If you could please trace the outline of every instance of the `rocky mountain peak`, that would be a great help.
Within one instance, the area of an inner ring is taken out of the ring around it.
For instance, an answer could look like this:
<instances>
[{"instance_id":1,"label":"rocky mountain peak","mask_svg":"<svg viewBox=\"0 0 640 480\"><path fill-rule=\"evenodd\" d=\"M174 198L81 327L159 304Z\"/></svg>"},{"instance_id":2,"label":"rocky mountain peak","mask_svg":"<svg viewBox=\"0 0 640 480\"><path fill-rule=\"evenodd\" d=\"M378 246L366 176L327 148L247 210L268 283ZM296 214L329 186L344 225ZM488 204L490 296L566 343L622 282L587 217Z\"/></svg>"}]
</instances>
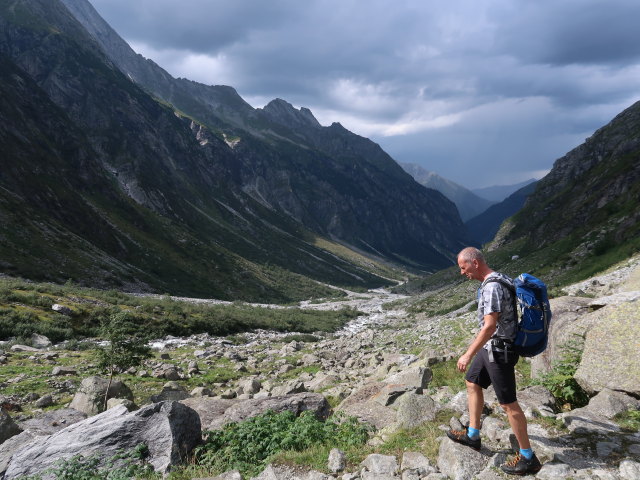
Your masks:
<instances>
[{"instance_id":1,"label":"rocky mountain peak","mask_svg":"<svg viewBox=\"0 0 640 480\"><path fill-rule=\"evenodd\" d=\"M261 111L272 121L292 128L309 127L320 128L320 124L309 109L304 107L297 109L292 105L283 99L277 98L268 103Z\"/></svg>"}]
</instances>

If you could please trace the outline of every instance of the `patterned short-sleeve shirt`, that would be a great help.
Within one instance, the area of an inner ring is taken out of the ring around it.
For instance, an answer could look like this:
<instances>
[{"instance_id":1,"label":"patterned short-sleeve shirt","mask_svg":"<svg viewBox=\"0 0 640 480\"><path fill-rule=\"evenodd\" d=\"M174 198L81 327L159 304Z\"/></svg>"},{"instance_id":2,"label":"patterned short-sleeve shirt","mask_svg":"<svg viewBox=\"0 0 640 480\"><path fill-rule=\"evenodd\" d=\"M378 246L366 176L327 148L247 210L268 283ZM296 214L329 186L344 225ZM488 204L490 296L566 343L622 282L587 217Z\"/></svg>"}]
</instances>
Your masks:
<instances>
[{"instance_id":1,"label":"patterned short-sleeve shirt","mask_svg":"<svg viewBox=\"0 0 640 480\"><path fill-rule=\"evenodd\" d=\"M481 328L484 324L484 316L492 313L499 312L496 332L494 337L512 341L515 340L517 323L517 312L514 311L514 304L511 291L505 286L498 282L494 281L487 281L493 278L499 278L512 284L513 282L511 278L499 272L492 272L484 281L478 292L478 320Z\"/></svg>"}]
</instances>

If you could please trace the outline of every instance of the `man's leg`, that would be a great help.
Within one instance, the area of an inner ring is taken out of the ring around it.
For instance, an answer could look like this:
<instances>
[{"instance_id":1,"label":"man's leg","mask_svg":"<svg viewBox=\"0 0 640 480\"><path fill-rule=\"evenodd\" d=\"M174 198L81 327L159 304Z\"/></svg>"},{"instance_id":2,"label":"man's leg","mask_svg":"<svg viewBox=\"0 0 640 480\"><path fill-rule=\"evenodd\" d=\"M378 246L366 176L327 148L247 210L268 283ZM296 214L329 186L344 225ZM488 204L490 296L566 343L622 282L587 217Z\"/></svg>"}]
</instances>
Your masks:
<instances>
[{"instance_id":1,"label":"man's leg","mask_svg":"<svg viewBox=\"0 0 640 480\"><path fill-rule=\"evenodd\" d=\"M505 410L512 430L516 438L521 449L529 449L531 448L527 430L527 420L518 402L516 401L511 403L500 405Z\"/></svg>"},{"instance_id":2,"label":"man's leg","mask_svg":"<svg viewBox=\"0 0 640 480\"><path fill-rule=\"evenodd\" d=\"M483 390L481 386L466 380L469 414L470 419L469 426L479 430L480 426L481 414L484 407L484 399Z\"/></svg>"}]
</instances>

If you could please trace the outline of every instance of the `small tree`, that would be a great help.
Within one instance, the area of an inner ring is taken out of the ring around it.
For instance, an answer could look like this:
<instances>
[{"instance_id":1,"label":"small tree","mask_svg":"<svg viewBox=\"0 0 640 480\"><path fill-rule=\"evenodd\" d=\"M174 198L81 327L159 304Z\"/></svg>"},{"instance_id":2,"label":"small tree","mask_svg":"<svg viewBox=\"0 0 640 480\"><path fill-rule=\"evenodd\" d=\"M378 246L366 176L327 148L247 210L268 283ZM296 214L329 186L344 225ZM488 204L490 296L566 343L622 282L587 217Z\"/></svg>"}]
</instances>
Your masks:
<instances>
[{"instance_id":1,"label":"small tree","mask_svg":"<svg viewBox=\"0 0 640 480\"><path fill-rule=\"evenodd\" d=\"M136 324L129 312L119 312L111 315L107 321L103 323L101 330L101 337L109 343L104 346L98 347L98 368L109 373L109 380L104 400L104 409L106 409L108 394L115 373L124 371L132 367L140 366L145 359L151 357L151 349L148 345L149 337L141 331L140 325Z\"/></svg>"}]
</instances>

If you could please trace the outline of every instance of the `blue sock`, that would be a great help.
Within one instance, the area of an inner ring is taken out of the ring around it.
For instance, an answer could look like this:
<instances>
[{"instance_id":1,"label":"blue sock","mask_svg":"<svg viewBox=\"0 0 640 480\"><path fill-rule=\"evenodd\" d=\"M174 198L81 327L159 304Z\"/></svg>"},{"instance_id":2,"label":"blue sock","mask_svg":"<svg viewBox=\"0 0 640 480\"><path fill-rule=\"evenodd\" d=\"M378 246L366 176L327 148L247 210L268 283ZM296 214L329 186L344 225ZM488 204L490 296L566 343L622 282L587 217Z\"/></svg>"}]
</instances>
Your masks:
<instances>
[{"instance_id":1,"label":"blue sock","mask_svg":"<svg viewBox=\"0 0 640 480\"><path fill-rule=\"evenodd\" d=\"M477 429L472 427L468 427L467 434L469 438L474 439L478 438L480 434L480 429Z\"/></svg>"},{"instance_id":2,"label":"blue sock","mask_svg":"<svg viewBox=\"0 0 640 480\"><path fill-rule=\"evenodd\" d=\"M528 460L530 460L533 456L533 451L530 447L529 449L520 449L520 454Z\"/></svg>"}]
</instances>

